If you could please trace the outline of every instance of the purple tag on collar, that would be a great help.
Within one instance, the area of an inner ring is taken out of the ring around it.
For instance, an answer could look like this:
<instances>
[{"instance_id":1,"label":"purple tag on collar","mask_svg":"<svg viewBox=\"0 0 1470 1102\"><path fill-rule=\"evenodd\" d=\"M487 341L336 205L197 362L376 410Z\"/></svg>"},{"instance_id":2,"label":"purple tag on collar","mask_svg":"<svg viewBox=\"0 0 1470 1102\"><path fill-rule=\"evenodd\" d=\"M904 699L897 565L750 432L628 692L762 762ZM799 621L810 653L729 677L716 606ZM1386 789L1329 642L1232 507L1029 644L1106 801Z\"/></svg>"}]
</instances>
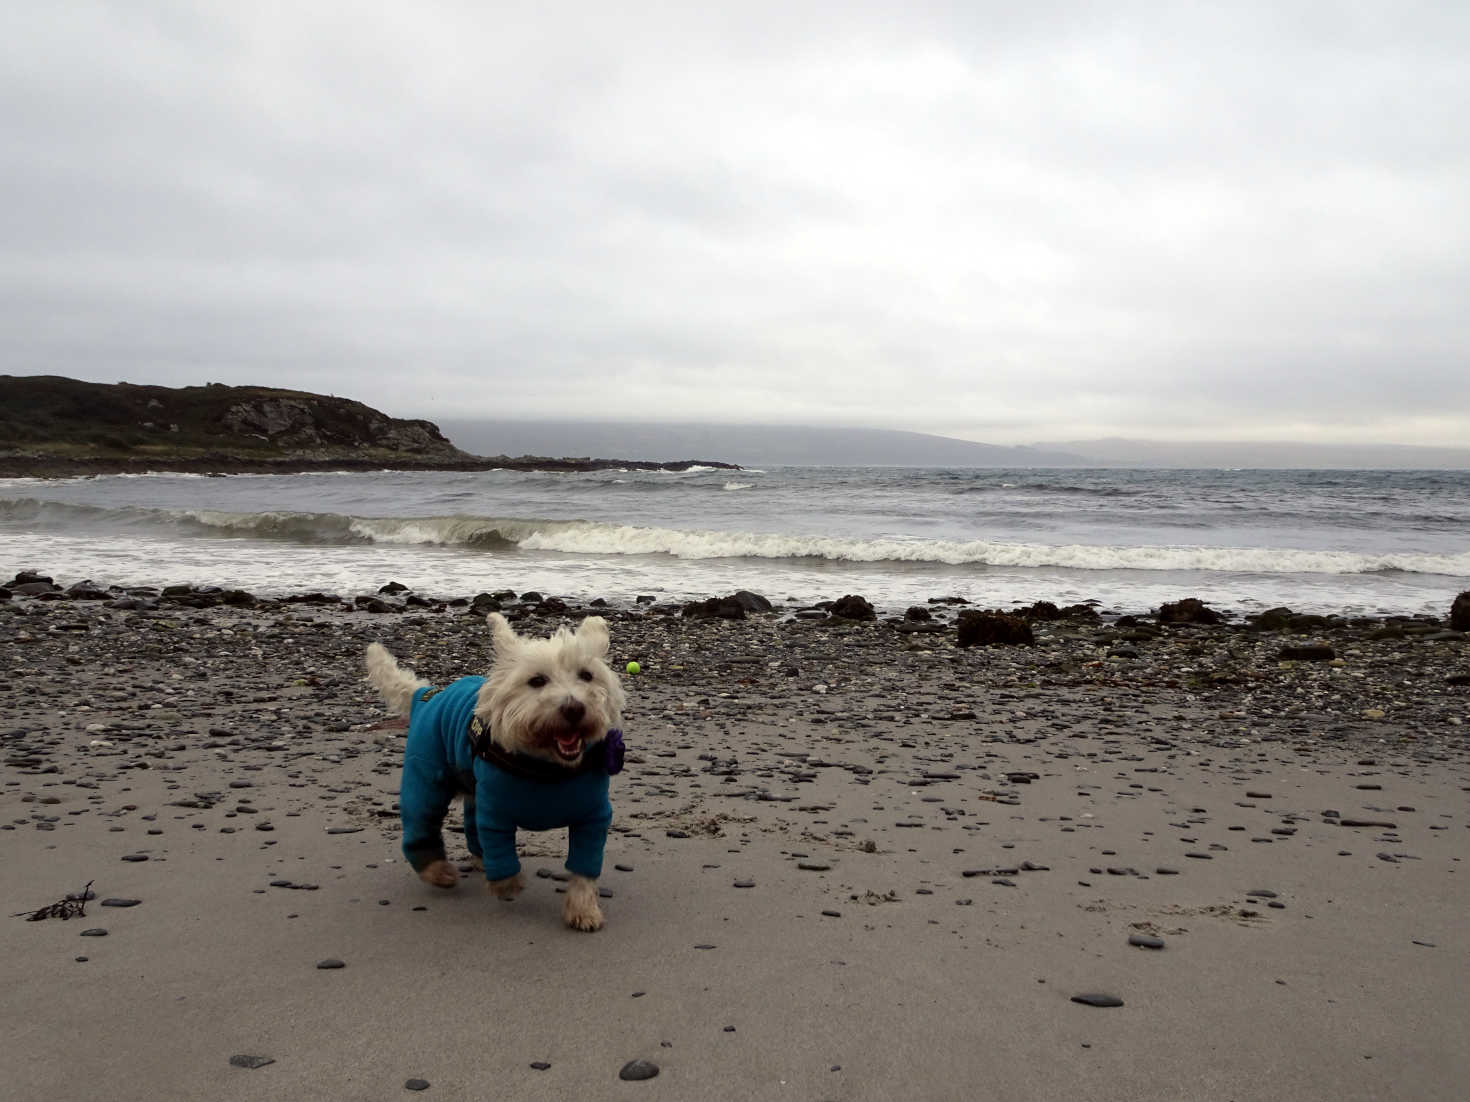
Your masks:
<instances>
[{"instance_id":1,"label":"purple tag on collar","mask_svg":"<svg viewBox=\"0 0 1470 1102\"><path fill-rule=\"evenodd\" d=\"M610 776L622 771L625 758L625 747L622 730L618 729L610 729L603 740L603 749L605 757L606 771Z\"/></svg>"}]
</instances>

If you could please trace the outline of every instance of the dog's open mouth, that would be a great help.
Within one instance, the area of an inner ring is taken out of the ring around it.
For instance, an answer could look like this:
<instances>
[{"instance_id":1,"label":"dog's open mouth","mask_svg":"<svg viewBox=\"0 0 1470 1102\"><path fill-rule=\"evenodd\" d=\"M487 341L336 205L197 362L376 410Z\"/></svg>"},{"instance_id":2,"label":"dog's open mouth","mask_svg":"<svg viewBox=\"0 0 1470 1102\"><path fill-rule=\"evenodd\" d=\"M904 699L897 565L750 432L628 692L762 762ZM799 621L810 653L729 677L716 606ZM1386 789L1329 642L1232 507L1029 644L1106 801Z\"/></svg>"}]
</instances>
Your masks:
<instances>
[{"instance_id":1,"label":"dog's open mouth","mask_svg":"<svg viewBox=\"0 0 1470 1102\"><path fill-rule=\"evenodd\" d=\"M567 762L575 762L582 752L583 746L583 739L581 733L569 733L571 734L553 736L553 744L558 757Z\"/></svg>"}]
</instances>

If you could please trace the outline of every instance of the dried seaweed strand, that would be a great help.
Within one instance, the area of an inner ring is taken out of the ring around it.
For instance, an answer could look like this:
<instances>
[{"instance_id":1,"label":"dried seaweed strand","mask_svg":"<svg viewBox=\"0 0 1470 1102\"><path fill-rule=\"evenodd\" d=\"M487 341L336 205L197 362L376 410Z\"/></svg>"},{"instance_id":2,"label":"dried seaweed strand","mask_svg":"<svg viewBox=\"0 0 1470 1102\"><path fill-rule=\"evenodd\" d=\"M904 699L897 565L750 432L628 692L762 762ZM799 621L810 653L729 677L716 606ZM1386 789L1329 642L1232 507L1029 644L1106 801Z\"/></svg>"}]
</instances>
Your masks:
<instances>
[{"instance_id":1,"label":"dried seaweed strand","mask_svg":"<svg viewBox=\"0 0 1470 1102\"><path fill-rule=\"evenodd\" d=\"M68 896L57 902L32 911L15 913L11 917L24 917L29 921L42 921L53 917L67 920L73 917L85 917L85 905L94 881L89 880L81 892L74 896Z\"/></svg>"}]
</instances>

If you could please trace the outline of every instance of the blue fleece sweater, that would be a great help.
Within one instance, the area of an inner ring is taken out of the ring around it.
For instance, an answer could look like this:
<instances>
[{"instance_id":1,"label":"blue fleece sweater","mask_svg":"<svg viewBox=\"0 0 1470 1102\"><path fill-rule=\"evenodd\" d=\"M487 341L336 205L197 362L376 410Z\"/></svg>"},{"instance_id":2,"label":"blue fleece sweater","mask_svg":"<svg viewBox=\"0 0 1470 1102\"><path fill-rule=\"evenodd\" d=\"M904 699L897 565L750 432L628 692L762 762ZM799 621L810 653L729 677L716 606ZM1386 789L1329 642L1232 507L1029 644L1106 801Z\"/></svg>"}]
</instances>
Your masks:
<instances>
[{"instance_id":1,"label":"blue fleece sweater","mask_svg":"<svg viewBox=\"0 0 1470 1102\"><path fill-rule=\"evenodd\" d=\"M411 710L400 793L404 854L416 870L445 857L441 827L454 794L465 794L464 818L466 841L471 852L482 859L488 881L508 878L520 870L515 843L516 829L543 830L570 828L566 870L593 879L601 874L606 836L612 817L607 772L569 772L565 779L541 780L518 776L476 755L469 730L483 677L463 677L441 690L424 689L415 694Z\"/></svg>"}]
</instances>

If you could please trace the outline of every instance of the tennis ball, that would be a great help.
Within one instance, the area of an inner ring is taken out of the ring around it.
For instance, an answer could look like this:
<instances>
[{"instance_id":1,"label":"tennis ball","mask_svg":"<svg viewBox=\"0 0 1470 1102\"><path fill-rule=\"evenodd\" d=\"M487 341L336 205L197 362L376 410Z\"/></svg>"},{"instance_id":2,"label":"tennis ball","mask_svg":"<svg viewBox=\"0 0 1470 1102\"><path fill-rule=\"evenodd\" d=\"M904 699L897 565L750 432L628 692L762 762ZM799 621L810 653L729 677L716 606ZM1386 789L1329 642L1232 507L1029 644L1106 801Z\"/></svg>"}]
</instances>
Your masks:
<instances>
[{"instance_id":1,"label":"tennis ball","mask_svg":"<svg viewBox=\"0 0 1470 1102\"><path fill-rule=\"evenodd\" d=\"M641 665L636 661L631 661L627 663L626 672L631 675L635 675L641 672Z\"/></svg>"}]
</instances>

